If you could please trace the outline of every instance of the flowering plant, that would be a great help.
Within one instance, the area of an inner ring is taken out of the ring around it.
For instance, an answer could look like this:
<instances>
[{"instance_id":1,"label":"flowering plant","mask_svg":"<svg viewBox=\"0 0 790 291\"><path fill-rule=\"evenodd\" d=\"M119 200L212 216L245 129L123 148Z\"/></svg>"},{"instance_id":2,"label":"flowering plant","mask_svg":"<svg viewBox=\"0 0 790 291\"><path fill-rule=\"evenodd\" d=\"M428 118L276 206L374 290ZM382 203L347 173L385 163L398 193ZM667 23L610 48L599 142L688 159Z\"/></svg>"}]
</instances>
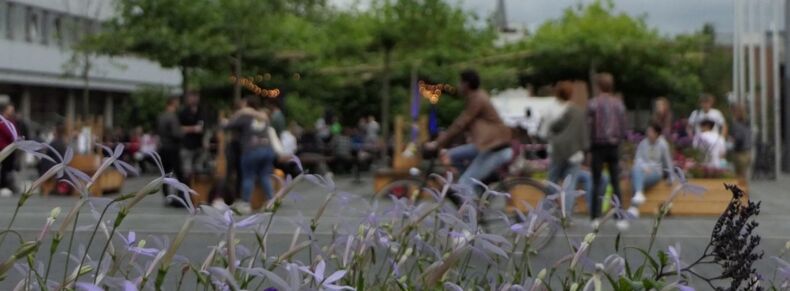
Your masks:
<instances>
[{"instance_id":1,"label":"flowering plant","mask_svg":"<svg viewBox=\"0 0 790 291\"><path fill-rule=\"evenodd\" d=\"M732 186L733 199L714 227L709 245L698 260L689 262L678 244L663 250L654 249L657 231L663 218L672 206L672 199L685 193L700 193L703 189L689 184L683 176L656 220L649 245L643 249L623 245L619 235L614 239L615 252L598 261L587 256L601 247L594 242L602 240L598 226L578 242L562 234L568 249L563 256L538 260L534 243L542 237L543 226L558 224L567 217L556 217L545 210L545 200L526 213L518 212L516 221L503 214L492 221L502 226L499 232L477 212L490 204L490 200L509 195L487 189L480 199L471 194L459 208L451 207L445 203L449 190L461 191L451 175L436 178L444 183L441 188L430 190L433 201L413 204L407 198L376 201L364 208L342 207L355 196L339 191L332 180L315 175L304 175L291 178L266 206L263 213L241 217L205 206L195 207L189 199L182 200L187 209L185 223L171 236L140 239L135 232L119 233L118 228L138 203L167 184L186 193L195 192L164 172L136 192L121 195L113 199L94 199L85 194L104 170L113 166L132 173L114 154L105 160L93 178L73 171L64 164L57 170L83 194L63 219L59 208L54 209L36 237L28 240L14 229L13 219L0 235L0 246L10 241L16 250L0 259L0 278L8 280L10 270L16 270L21 276L13 283L17 290L198 290L423 290L430 289L467 290L479 287L494 290L688 290L690 283L713 288L758 288L758 282L787 286L790 265L777 257L782 276L772 282L762 281L751 266L763 256L757 248L761 239L754 232L760 203L743 202L743 192ZM290 245L280 254L271 250L271 227L291 190L301 181L309 181L327 192L324 201L312 216L296 219ZM205 257L191 260L177 253L195 223L204 225L218 234ZM89 205L95 223L90 225L91 234L86 246L73 246L75 233L84 205ZM330 224L324 218L325 211L333 203L344 211L343 220ZM694 268L704 264L716 265L722 269L720 276L706 277ZM602 221L630 216L615 202ZM644 261L627 261L627 252L642 254ZM69 257L63 265L53 265L53 256ZM244 244L241 235L254 236L253 244ZM29 195L20 197L17 210L24 207ZM45 240L52 241L48 250L41 247ZM62 222L56 231L51 228L56 220ZM153 153L152 158L161 167L160 157ZM560 189L559 198L569 196ZM60 243L66 237L68 241L64 248Z\"/></svg>"}]
</instances>

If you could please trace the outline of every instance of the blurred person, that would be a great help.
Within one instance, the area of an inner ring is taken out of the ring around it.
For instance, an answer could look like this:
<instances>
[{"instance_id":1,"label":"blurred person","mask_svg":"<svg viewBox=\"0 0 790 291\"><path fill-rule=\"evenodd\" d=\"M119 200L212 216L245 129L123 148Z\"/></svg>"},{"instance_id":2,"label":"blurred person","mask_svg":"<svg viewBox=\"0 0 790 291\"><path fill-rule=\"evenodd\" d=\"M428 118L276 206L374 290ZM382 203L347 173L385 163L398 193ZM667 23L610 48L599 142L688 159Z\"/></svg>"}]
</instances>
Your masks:
<instances>
[{"instance_id":1,"label":"blurred person","mask_svg":"<svg viewBox=\"0 0 790 291\"><path fill-rule=\"evenodd\" d=\"M702 151L705 155L704 165L707 167L716 168L722 168L726 166L726 162L723 158L726 154L726 145L725 138L716 131L715 128L716 122L707 119L699 122L700 133L696 135L693 140L693 146L697 149Z\"/></svg>"},{"instance_id":2,"label":"blurred person","mask_svg":"<svg viewBox=\"0 0 790 291\"><path fill-rule=\"evenodd\" d=\"M370 143L377 143L379 139L380 127L379 123L378 123L373 115L369 115L367 118L366 129L366 133L367 141Z\"/></svg>"},{"instance_id":3,"label":"blurred person","mask_svg":"<svg viewBox=\"0 0 790 291\"><path fill-rule=\"evenodd\" d=\"M563 185L563 179L571 179L568 184L569 189L563 190L575 189L578 172L585 157L585 152L589 147L590 140L588 136L586 121L586 112L577 106L570 104L570 100L573 95L573 84L570 82L559 82L556 87L557 97L560 102L566 105L564 111L556 121L549 125L549 133L548 138L550 145L550 153L549 151L550 163L548 173L548 180L556 184ZM569 217L572 212L575 199L565 199L565 207Z\"/></svg>"},{"instance_id":4,"label":"blurred person","mask_svg":"<svg viewBox=\"0 0 790 291\"><path fill-rule=\"evenodd\" d=\"M732 125L730 136L733 145L732 149L733 161L737 177L744 186L749 179L752 160L752 148L754 144L754 138L744 105L738 104L734 104L731 111L733 116Z\"/></svg>"},{"instance_id":5,"label":"blurred person","mask_svg":"<svg viewBox=\"0 0 790 291\"><path fill-rule=\"evenodd\" d=\"M331 122L330 127L330 131L333 136L337 136L343 134L344 132L343 127L339 120L338 116L333 116L330 120Z\"/></svg>"},{"instance_id":6,"label":"blurred person","mask_svg":"<svg viewBox=\"0 0 790 291\"><path fill-rule=\"evenodd\" d=\"M723 114L718 109L712 108L715 104L715 96L708 94L702 94L699 99L700 109L693 111L688 119L688 131L692 133L692 135L696 135L702 132L701 127L701 123L706 120L713 122L713 129L722 136L728 136L728 128Z\"/></svg>"},{"instance_id":7,"label":"blurred person","mask_svg":"<svg viewBox=\"0 0 790 291\"><path fill-rule=\"evenodd\" d=\"M611 184L614 194L622 202L619 182L619 144L626 139L626 111L622 99L614 96L614 77L608 73L601 73L596 76L597 86L600 92L588 103L588 120L592 159L591 166L595 194L593 197L590 214L594 228L599 224L597 219L601 213L602 198L604 193L599 190L604 188L597 185L601 180L602 172L605 165L607 166ZM618 228L623 229L628 228L628 222L619 217Z\"/></svg>"},{"instance_id":8,"label":"blurred person","mask_svg":"<svg viewBox=\"0 0 790 291\"><path fill-rule=\"evenodd\" d=\"M658 97L655 101L654 107L654 111L651 118L651 123L654 123L660 125L662 129L661 135L668 141L672 139L673 114L671 108L669 101L666 97Z\"/></svg>"},{"instance_id":9,"label":"blurred person","mask_svg":"<svg viewBox=\"0 0 790 291\"><path fill-rule=\"evenodd\" d=\"M184 179L183 182L189 185L201 161L204 150L203 142L204 126L204 116L200 106L200 95L196 92L192 91L185 94L185 102L184 107L178 114L178 119L182 128L183 136L180 150L182 173Z\"/></svg>"},{"instance_id":10,"label":"blurred person","mask_svg":"<svg viewBox=\"0 0 790 291\"><path fill-rule=\"evenodd\" d=\"M472 181L485 179L512 159L513 153L511 146L511 130L504 123L491 102L487 92L481 88L481 81L477 72L473 70L464 70L460 75L459 93L465 97L465 108L448 129L439 135L438 139L425 145L426 150L434 150L448 145L451 140L464 133L468 134L477 153L471 163L460 177L458 182L470 189L476 189L476 184ZM458 206L463 202L461 198L454 194L448 197Z\"/></svg>"},{"instance_id":11,"label":"blurred person","mask_svg":"<svg viewBox=\"0 0 790 291\"><path fill-rule=\"evenodd\" d=\"M237 131L242 148L241 159L241 194L242 202L236 202L236 209L242 213L251 213L250 203L256 179L259 180L267 202L273 198L273 190L271 178L277 156L274 149L274 142L280 142L269 135L270 120L260 106L260 98L254 94L246 97L247 107L241 109L234 114L230 120L224 121L224 128Z\"/></svg>"},{"instance_id":12,"label":"blurred person","mask_svg":"<svg viewBox=\"0 0 790 291\"><path fill-rule=\"evenodd\" d=\"M329 143L332 136L332 133L330 127L332 121L334 117L334 113L330 110L326 110L324 116L319 118L315 123L314 127L316 131L317 136L325 143Z\"/></svg>"},{"instance_id":13,"label":"blurred person","mask_svg":"<svg viewBox=\"0 0 790 291\"><path fill-rule=\"evenodd\" d=\"M179 105L179 97L172 97L167 100L165 111L158 116L157 121L157 132L159 139L158 151L162 161L162 166L165 173L173 173L176 179L183 181L183 175L182 171L180 149L184 133L183 128L179 122L177 112ZM173 207L184 207L178 201L167 198L170 195L184 195L176 190L171 188L167 185L163 185L163 193L167 199L166 200L167 205ZM180 197L184 199L189 197Z\"/></svg>"},{"instance_id":14,"label":"blurred person","mask_svg":"<svg viewBox=\"0 0 790 291\"><path fill-rule=\"evenodd\" d=\"M15 182L13 178L13 171L15 170L17 161L17 153L14 151L5 158L0 165L0 197L10 197L15 193L17 193ZM0 105L0 113L5 118L5 122L9 122L12 126L0 125L0 150L4 149L9 146L14 142L14 136L20 134L18 130L15 133L10 130L17 130L17 121L14 104L7 103Z\"/></svg>"},{"instance_id":15,"label":"blurred person","mask_svg":"<svg viewBox=\"0 0 790 291\"><path fill-rule=\"evenodd\" d=\"M353 143L352 138L353 130L349 128L344 128L342 134L333 137L330 146L332 150L332 170L336 172L341 172L350 168L354 160L353 149Z\"/></svg>"},{"instance_id":16,"label":"blurred person","mask_svg":"<svg viewBox=\"0 0 790 291\"><path fill-rule=\"evenodd\" d=\"M641 141L637 147L634 162L631 173L631 182L633 190L633 196L631 201L631 205L627 211L636 217L640 217L638 207L647 201L643 191L661 181L664 176L674 169L669 144L661 133L663 128L658 123L654 123L648 127L646 134L646 138ZM667 175L671 179L672 175Z\"/></svg>"},{"instance_id":17,"label":"blurred person","mask_svg":"<svg viewBox=\"0 0 790 291\"><path fill-rule=\"evenodd\" d=\"M271 125L279 135L283 131L287 129L287 125L286 118L284 114L279 106L275 100L271 100L268 104L267 108L272 112L270 113L271 119Z\"/></svg>"},{"instance_id":18,"label":"blurred person","mask_svg":"<svg viewBox=\"0 0 790 291\"><path fill-rule=\"evenodd\" d=\"M298 150L298 144L297 137L291 132L298 132L298 125L294 122L292 122L287 129L283 130L279 135L282 146L283 152L279 155L275 164L275 168L282 170L287 176L296 177L302 174L302 172L298 163L294 158Z\"/></svg>"}]
</instances>

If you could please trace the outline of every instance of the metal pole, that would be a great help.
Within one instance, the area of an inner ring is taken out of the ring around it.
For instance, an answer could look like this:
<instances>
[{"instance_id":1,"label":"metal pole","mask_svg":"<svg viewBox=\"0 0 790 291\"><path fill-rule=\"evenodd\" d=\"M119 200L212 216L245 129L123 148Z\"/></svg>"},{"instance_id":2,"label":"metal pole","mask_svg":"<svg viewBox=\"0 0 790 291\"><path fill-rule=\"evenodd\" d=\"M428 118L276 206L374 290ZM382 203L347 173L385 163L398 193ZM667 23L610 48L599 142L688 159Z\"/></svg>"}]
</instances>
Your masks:
<instances>
[{"instance_id":1,"label":"metal pole","mask_svg":"<svg viewBox=\"0 0 790 291\"><path fill-rule=\"evenodd\" d=\"M756 71L756 59L754 43L754 35L753 31L754 25L753 16L752 1L747 1L746 7L747 39L746 48L747 48L749 92L747 95L749 110L750 127L755 129L756 107L755 109Z\"/></svg>"},{"instance_id":2,"label":"metal pole","mask_svg":"<svg viewBox=\"0 0 790 291\"><path fill-rule=\"evenodd\" d=\"M744 1L740 0L736 0L738 1L736 8L738 12L737 27L738 38L737 45L737 55L739 66L737 74L738 74L739 89L738 94L739 94L738 98L740 105L744 105L747 100L746 99L746 63L744 59L744 9Z\"/></svg>"},{"instance_id":3,"label":"metal pole","mask_svg":"<svg viewBox=\"0 0 790 291\"><path fill-rule=\"evenodd\" d=\"M759 45L760 62L759 66L760 70L759 76L760 80L760 107L761 129L761 142L766 145L768 141L768 121L767 117L768 113L768 99L767 99L769 66L768 65L767 56L768 50L767 45L765 21L764 16L766 3L762 1L758 1L758 22L759 20L758 31L759 40L758 47Z\"/></svg>"},{"instance_id":4,"label":"metal pole","mask_svg":"<svg viewBox=\"0 0 790 291\"><path fill-rule=\"evenodd\" d=\"M784 84L784 90L783 95L784 99L783 126L783 136L785 145L789 144L790 134L790 68L787 66L790 65L790 54L785 50L784 57L784 76L783 80ZM784 9L785 15L784 19L785 25L784 29L785 33L784 40L784 48L790 48L790 37L787 32L790 31L790 0L785 0L785 4ZM790 172L790 152L788 152L790 147L784 147L785 151L783 155L783 172Z\"/></svg>"},{"instance_id":5,"label":"metal pole","mask_svg":"<svg viewBox=\"0 0 790 291\"><path fill-rule=\"evenodd\" d=\"M782 149L780 127L780 112L781 104L780 99L781 97L779 81L780 83L780 76L779 53L781 46L779 36L779 31L777 28L777 22L779 21L782 3L781 0L777 1L773 1L774 7L773 20L771 24L772 46L772 65L773 72L772 76L773 90L773 113L774 157L774 168L775 178L778 179L781 171L781 157Z\"/></svg>"},{"instance_id":6,"label":"metal pole","mask_svg":"<svg viewBox=\"0 0 790 291\"><path fill-rule=\"evenodd\" d=\"M732 92L735 96L735 102L740 104L742 96L740 80L740 71L742 66L741 61L742 61L740 43L740 24L740 0L734 0L734 24L735 22L733 33L733 56L732 85Z\"/></svg>"}]
</instances>

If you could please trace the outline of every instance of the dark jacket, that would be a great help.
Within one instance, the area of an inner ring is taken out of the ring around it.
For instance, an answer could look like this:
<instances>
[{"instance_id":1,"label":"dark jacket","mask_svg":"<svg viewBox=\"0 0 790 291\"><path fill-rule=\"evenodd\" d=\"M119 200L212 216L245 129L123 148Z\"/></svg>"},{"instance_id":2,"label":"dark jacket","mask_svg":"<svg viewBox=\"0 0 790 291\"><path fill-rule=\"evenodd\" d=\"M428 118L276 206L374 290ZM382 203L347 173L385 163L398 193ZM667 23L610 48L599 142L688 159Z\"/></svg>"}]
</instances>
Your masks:
<instances>
[{"instance_id":1,"label":"dark jacket","mask_svg":"<svg viewBox=\"0 0 790 291\"><path fill-rule=\"evenodd\" d=\"M586 123L586 112L577 106L570 104L567 108L564 114L549 127L549 140L551 147L551 157L552 162L562 162L566 161L573 155L578 152L588 150L590 141L588 131L588 127Z\"/></svg>"},{"instance_id":2,"label":"dark jacket","mask_svg":"<svg viewBox=\"0 0 790 291\"><path fill-rule=\"evenodd\" d=\"M178 148L184 135L176 113L172 112L164 112L157 117L157 132L159 139L160 146L164 148Z\"/></svg>"}]
</instances>

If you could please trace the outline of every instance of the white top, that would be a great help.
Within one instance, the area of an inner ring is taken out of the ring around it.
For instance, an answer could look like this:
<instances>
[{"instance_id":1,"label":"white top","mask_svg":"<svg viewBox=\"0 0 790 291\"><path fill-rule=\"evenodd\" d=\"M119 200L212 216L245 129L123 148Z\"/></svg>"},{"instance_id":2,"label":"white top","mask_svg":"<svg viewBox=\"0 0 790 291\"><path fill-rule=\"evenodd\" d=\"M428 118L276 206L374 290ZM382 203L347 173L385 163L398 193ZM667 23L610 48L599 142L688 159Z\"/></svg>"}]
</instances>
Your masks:
<instances>
[{"instance_id":1,"label":"white top","mask_svg":"<svg viewBox=\"0 0 790 291\"><path fill-rule=\"evenodd\" d=\"M706 112L701 110L697 110L693 111L688 120L689 125L693 126L695 134L701 132L700 127L700 122L706 120L710 120L714 122L714 126L713 130L720 133L723 127L726 123L724 116L719 110L713 108Z\"/></svg>"},{"instance_id":2,"label":"white top","mask_svg":"<svg viewBox=\"0 0 790 291\"><path fill-rule=\"evenodd\" d=\"M712 167L720 167L724 166L723 159L726 153L726 146L725 139L717 131L710 131L706 132L703 132L695 136L693 143L694 147L701 150L705 153L705 165Z\"/></svg>"},{"instance_id":3,"label":"white top","mask_svg":"<svg viewBox=\"0 0 790 291\"><path fill-rule=\"evenodd\" d=\"M297 140L294 135L287 130L285 130L280 134L280 138L283 148L283 154L294 155L296 152L298 148Z\"/></svg>"},{"instance_id":4,"label":"white top","mask_svg":"<svg viewBox=\"0 0 790 291\"><path fill-rule=\"evenodd\" d=\"M380 127L379 123L374 120L372 120L366 124L366 136L369 141L375 141L378 137L380 129Z\"/></svg>"}]
</instances>

